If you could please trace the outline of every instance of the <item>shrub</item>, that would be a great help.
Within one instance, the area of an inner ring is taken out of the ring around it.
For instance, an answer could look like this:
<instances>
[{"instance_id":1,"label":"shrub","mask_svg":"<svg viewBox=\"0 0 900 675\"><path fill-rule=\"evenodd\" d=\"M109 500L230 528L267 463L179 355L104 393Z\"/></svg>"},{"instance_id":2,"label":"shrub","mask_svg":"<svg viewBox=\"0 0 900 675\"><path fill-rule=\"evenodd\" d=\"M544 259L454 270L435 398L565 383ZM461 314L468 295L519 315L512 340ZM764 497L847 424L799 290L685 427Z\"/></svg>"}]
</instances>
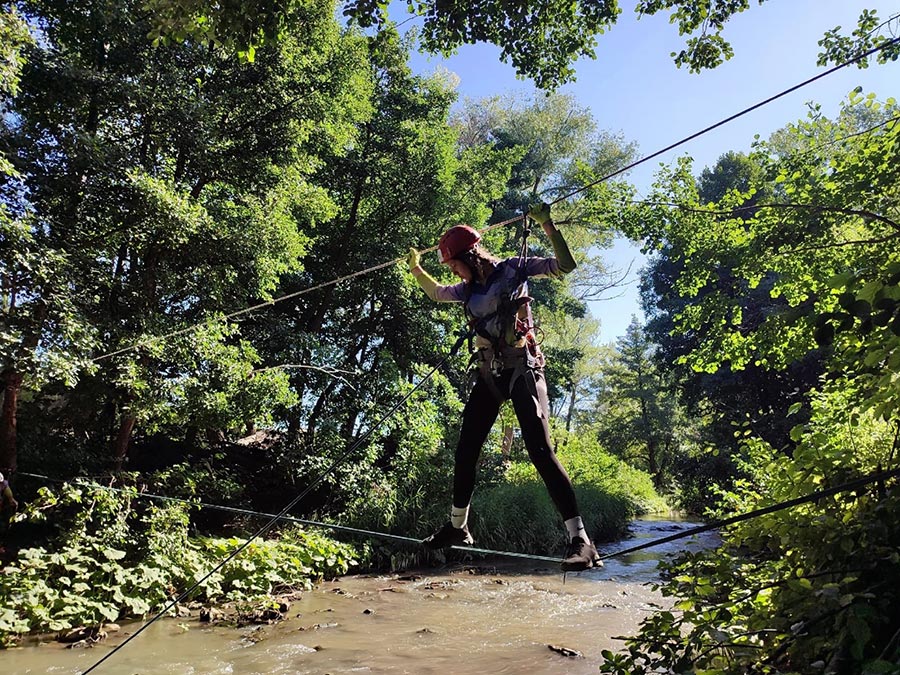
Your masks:
<instances>
[{"instance_id":1,"label":"shrub","mask_svg":"<svg viewBox=\"0 0 900 675\"><path fill-rule=\"evenodd\" d=\"M609 540L621 534L635 515L668 508L655 491L651 477L603 451L592 430L567 434L557 429L554 434L560 438L558 456L573 482L582 516L590 535L597 540ZM505 482L477 491L473 503L473 525L479 533L479 544L500 549L544 553L557 552L564 541L564 534L559 514L535 468L526 458L517 458L508 468Z\"/></svg>"},{"instance_id":2,"label":"shrub","mask_svg":"<svg viewBox=\"0 0 900 675\"><path fill-rule=\"evenodd\" d=\"M243 541L237 538L189 537L189 506L176 502L160 506L138 499L136 489L113 492L104 488L65 484L56 491L41 487L38 496L15 520L38 522L52 517L55 533L42 545L20 550L17 559L0 573L0 644L9 645L26 632L55 631L156 612L183 590L196 583ZM291 526L279 532L278 538L254 541L235 558L193 590L190 599L213 603L240 600L253 601L274 592L309 587L314 579L342 574L355 562L350 548L315 533Z\"/></svg>"}]
</instances>

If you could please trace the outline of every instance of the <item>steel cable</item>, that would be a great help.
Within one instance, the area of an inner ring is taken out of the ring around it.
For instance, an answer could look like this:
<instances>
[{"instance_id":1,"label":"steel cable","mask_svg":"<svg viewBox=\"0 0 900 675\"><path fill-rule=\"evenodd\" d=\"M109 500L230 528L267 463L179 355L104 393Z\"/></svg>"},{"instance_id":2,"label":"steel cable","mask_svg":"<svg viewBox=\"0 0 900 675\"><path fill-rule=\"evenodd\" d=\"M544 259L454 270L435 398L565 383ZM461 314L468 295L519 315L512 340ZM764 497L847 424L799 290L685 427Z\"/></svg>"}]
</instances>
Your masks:
<instances>
[{"instance_id":1,"label":"steel cable","mask_svg":"<svg viewBox=\"0 0 900 675\"><path fill-rule=\"evenodd\" d=\"M551 202L552 205L565 200L583 191L628 171L646 162L697 138L753 111L859 61L900 41L900 36L886 41L844 62L806 80L780 92L700 130L651 154L634 161L622 168L614 171L583 186L567 193Z\"/></svg>"}]
</instances>

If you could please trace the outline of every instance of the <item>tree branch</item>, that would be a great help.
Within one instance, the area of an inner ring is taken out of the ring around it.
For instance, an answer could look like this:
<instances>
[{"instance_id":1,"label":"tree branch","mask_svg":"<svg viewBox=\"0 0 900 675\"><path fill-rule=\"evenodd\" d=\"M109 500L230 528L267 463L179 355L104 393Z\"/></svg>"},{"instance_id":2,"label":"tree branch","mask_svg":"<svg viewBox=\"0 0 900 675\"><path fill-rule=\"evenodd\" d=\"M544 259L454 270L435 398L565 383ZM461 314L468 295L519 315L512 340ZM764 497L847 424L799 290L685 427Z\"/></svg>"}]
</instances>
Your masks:
<instances>
[{"instance_id":1,"label":"tree branch","mask_svg":"<svg viewBox=\"0 0 900 675\"><path fill-rule=\"evenodd\" d=\"M900 224L884 216L865 209L856 209L805 204L775 203L749 205L726 210L693 208L681 203L648 201L644 200L628 200L629 204L642 204L650 206L661 206L677 208L688 212L715 215L730 215L734 217L739 212L749 211L766 208L779 209L792 209L839 213L847 215L854 215L879 221L900 232Z\"/></svg>"},{"instance_id":2,"label":"tree branch","mask_svg":"<svg viewBox=\"0 0 900 675\"><path fill-rule=\"evenodd\" d=\"M871 239L859 240L851 240L826 244L790 249L785 251L780 250L775 253L778 255L787 255L797 253L848 246L871 244L883 243L900 237L900 232L883 237Z\"/></svg>"},{"instance_id":3,"label":"tree branch","mask_svg":"<svg viewBox=\"0 0 900 675\"><path fill-rule=\"evenodd\" d=\"M305 364L282 364L253 370L252 374L278 369L288 370L289 369L306 369L315 370L323 373L343 382L352 389L357 390L347 379L337 374L340 373L351 375L359 375L358 371L351 371L338 369L328 366L322 367Z\"/></svg>"}]
</instances>

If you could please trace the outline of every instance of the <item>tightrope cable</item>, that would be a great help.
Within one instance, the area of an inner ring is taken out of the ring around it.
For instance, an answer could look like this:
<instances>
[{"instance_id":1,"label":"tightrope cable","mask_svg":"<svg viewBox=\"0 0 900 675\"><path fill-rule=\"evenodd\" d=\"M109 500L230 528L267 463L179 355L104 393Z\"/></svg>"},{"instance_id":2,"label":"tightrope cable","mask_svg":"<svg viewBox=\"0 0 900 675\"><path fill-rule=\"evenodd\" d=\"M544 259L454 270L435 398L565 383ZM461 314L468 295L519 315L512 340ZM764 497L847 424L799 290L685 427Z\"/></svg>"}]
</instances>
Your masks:
<instances>
[{"instance_id":1,"label":"tightrope cable","mask_svg":"<svg viewBox=\"0 0 900 675\"><path fill-rule=\"evenodd\" d=\"M405 395L396 403L358 439L353 443L277 514L272 517L261 527L217 564L205 575L171 601L166 606L121 643L114 648L86 670L82 675L87 675L163 616L171 609L186 598L214 574L243 551L256 539L264 535L282 518L305 497L327 476L345 461L354 452L417 391L439 370L450 357L454 355L470 335L464 332L457 340L446 356Z\"/></svg>"},{"instance_id":2,"label":"tightrope cable","mask_svg":"<svg viewBox=\"0 0 900 675\"><path fill-rule=\"evenodd\" d=\"M753 111L857 62L900 41L900 36L886 41L842 63L742 110L726 118L708 126L694 133L651 154L634 161L622 168L605 175L550 202L551 205L570 198L575 195L598 184L628 171L646 162L697 138Z\"/></svg>"},{"instance_id":3,"label":"tightrope cable","mask_svg":"<svg viewBox=\"0 0 900 675\"><path fill-rule=\"evenodd\" d=\"M220 511L247 516L272 519L372 538L380 538L418 546L422 543L421 539L312 520L274 514L235 507L161 495L140 491L135 494L124 488L118 488L80 480L66 480L28 472L18 472L16 474L55 483L65 483L120 493L132 494L136 497L181 504L197 508ZM547 562L560 563L560 558L516 552L502 551L466 546L452 546L453 549L489 555L523 558Z\"/></svg>"},{"instance_id":4,"label":"tightrope cable","mask_svg":"<svg viewBox=\"0 0 900 675\"><path fill-rule=\"evenodd\" d=\"M717 529L841 493L853 490L866 485L900 476L900 468L870 474L829 488L809 493L803 496L685 530L674 534L652 540L630 547L613 551L599 556L601 560L610 559ZM374 538L379 538L420 545L420 539L282 515L276 515L245 509L201 502L138 491L136 497L147 498L185 504L193 507L217 510L243 515L269 518ZM451 546L452 549L490 555L524 558L540 561L559 563L559 558L516 552L502 551L465 546ZM92 488L124 493L128 490L77 480L67 480L26 472L16 472L20 475L57 483L70 483Z\"/></svg>"}]
</instances>

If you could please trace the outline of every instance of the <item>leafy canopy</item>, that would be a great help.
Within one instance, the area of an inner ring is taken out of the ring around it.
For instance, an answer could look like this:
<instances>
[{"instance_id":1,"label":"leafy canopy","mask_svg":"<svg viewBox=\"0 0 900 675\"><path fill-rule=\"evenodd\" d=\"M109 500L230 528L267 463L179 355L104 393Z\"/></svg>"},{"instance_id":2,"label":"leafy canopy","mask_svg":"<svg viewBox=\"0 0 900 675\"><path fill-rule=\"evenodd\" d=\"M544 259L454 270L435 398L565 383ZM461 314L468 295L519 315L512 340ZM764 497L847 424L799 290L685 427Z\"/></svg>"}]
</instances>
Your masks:
<instances>
[{"instance_id":1,"label":"leafy canopy","mask_svg":"<svg viewBox=\"0 0 900 675\"><path fill-rule=\"evenodd\" d=\"M464 44L489 43L499 46L502 60L511 63L520 77L533 79L539 88L551 90L575 78L574 62L583 57L596 58L597 37L613 26L622 10L616 0L532 0L514 3L498 3L491 0L456 1L438 0L407 0L406 9L411 18L421 19L421 46L427 52L448 55ZM323 0L280 0L271 4L245 0L224 5L207 0L145 0L145 7L157 18L153 34L158 40L196 38L208 40L238 51L246 58L253 59L258 46L267 40L276 39L287 29L290 12L321 4ZM671 54L677 66L696 72L715 67L733 56L732 46L722 37L727 20L749 8L751 0L638 0L634 9L639 16L668 12L680 35L688 36L684 48ZM827 33L819 62L842 61L882 41L896 14L880 25L876 12L867 10L859 18L859 26L850 37L840 33L840 26ZM361 26L381 28L392 23L388 16L388 3L375 0L347 0L341 3L344 16ZM896 58L896 47L878 58Z\"/></svg>"}]
</instances>

